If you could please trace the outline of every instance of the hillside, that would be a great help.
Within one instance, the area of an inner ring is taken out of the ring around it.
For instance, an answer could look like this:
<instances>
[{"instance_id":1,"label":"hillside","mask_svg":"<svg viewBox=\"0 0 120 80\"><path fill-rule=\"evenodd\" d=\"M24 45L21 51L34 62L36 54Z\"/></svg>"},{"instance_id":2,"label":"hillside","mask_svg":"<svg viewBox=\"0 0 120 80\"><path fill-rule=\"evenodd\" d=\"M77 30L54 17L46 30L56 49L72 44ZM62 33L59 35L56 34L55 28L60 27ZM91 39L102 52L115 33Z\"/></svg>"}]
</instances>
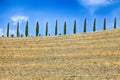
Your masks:
<instances>
[{"instance_id":1,"label":"hillside","mask_svg":"<svg viewBox=\"0 0 120 80\"><path fill-rule=\"evenodd\" d=\"M101 31L82 34L68 35L63 36L43 37L38 37L18 38L0 38L0 80L10 80L14 79L16 80L20 79L27 80L25 79L38 80L66 80L110 80L108 79L115 80L120 80L120 29L114 29L116 30Z\"/></svg>"}]
</instances>

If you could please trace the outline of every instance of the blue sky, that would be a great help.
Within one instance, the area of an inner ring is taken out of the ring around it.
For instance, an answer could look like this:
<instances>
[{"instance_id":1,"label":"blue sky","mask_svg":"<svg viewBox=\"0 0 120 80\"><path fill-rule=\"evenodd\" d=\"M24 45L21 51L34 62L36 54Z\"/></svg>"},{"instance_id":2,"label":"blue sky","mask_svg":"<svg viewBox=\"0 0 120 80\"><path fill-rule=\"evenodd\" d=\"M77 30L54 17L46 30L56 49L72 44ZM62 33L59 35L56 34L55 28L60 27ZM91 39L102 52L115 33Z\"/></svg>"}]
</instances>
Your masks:
<instances>
[{"instance_id":1,"label":"blue sky","mask_svg":"<svg viewBox=\"0 0 120 80\"><path fill-rule=\"evenodd\" d=\"M106 18L107 20L107 29L113 29L114 16L115 17L117 18L117 27L119 27L120 25L120 14L119 16L120 10L120 0L0 0L0 36L2 35L6 35L6 29L8 21L10 24L10 34L12 34L16 35L16 24L18 20L20 23L20 34L24 34L25 26L26 21L28 20L29 24L29 34L34 36L35 34L35 32L36 22L39 21L40 30L40 34L43 35L45 35L45 28L46 22L48 22L49 28L49 33L50 35L54 35L54 31L56 19L58 20L58 33L64 34L63 33L63 29L64 21L68 22L67 23L67 34L72 34L73 32L73 23L75 19L77 22L77 33L82 33L83 31L83 27L84 19L87 18L87 31L90 32L92 31L94 17L95 18L97 19L97 31L102 30L103 28L103 19Z\"/></svg>"}]
</instances>

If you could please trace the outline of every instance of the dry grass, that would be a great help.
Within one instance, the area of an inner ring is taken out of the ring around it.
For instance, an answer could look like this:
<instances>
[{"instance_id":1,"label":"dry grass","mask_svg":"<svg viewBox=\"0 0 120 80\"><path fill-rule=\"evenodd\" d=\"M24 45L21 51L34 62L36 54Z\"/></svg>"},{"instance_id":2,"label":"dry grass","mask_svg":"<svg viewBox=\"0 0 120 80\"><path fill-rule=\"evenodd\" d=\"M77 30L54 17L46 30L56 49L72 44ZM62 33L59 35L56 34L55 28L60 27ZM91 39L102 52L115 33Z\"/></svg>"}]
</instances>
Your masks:
<instances>
[{"instance_id":1,"label":"dry grass","mask_svg":"<svg viewBox=\"0 0 120 80\"><path fill-rule=\"evenodd\" d=\"M71 35L62 36L46 37L39 37L19 38L0 38L0 80L28 80L120 80L120 29L116 29L116 30L103 31L92 33L81 34Z\"/></svg>"}]
</instances>

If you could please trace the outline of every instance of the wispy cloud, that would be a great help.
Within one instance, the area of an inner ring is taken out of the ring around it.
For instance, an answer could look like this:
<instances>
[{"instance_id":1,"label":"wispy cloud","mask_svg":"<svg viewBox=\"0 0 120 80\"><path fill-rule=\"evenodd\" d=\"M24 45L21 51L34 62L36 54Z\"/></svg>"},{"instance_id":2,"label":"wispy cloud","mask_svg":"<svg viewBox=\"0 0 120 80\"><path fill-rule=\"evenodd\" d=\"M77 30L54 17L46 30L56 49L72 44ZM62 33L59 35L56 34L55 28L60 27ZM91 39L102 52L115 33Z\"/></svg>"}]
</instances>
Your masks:
<instances>
[{"instance_id":1,"label":"wispy cloud","mask_svg":"<svg viewBox=\"0 0 120 80\"><path fill-rule=\"evenodd\" d=\"M81 0L82 4L85 5L102 5L109 4L116 1L117 0Z\"/></svg>"},{"instance_id":2,"label":"wispy cloud","mask_svg":"<svg viewBox=\"0 0 120 80\"><path fill-rule=\"evenodd\" d=\"M92 15L93 13L94 15L94 13L99 7L108 5L118 2L118 0L80 0L82 5L86 7Z\"/></svg>"},{"instance_id":3,"label":"wispy cloud","mask_svg":"<svg viewBox=\"0 0 120 80\"><path fill-rule=\"evenodd\" d=\"M15 25L16 25L19 20L19 23L23 22L28 20L28 17L24 16L14 16L10 18L12 21L14 26Z\"/></svg>"}]
</instances>

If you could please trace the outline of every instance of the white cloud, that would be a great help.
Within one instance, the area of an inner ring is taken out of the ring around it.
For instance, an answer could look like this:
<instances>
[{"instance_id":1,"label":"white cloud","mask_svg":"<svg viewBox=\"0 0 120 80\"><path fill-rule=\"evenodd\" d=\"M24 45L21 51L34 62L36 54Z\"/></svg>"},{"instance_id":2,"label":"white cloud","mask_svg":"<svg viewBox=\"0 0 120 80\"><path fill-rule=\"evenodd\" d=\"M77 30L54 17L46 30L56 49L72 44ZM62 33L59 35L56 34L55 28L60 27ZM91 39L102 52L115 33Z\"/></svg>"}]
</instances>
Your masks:
<instances>
[{"instance_id":1,"label":"white cloud","mask_svg":"<svg viewBox=\"0 0 120 80\"><path fill-rule=\"evenodd\" d=\"M85 5L102 5L109 4L115 1L111 0L81 0L82 4Z\"/></svg>"},{"instance_id":2,"label":"white cloud","mask_svg":"<svg viewBox=\"0 0 120 80\"><path fill-rule=\"evenodd\" d=\"M91 5L89 6L94 5L92 6L98 5L96 6L100 5L104 5L113 3L119 1L117 0L80 0L83 5Z\"/></svg>"},{"instance_id":3,"label":"white cloud","mask_svg":"<svg viewBox=\"0 0 120 80\"><path fill-rule=\"evenodd\" d=\"M102 6L104 6L112 4L118 2L118 0L79 0L81 4L87 8L92 15L93 15L96 9Z\"/></svg>"},{"instance_id":4,"label":"white cloud","mask_svg":"<svg viewBox=\"0 0 120 80\"><path fill-rule=\"evenodd\" d=\"M16 25L19 20L19 23L23 22L28 20L28 17L24 16L14 16L10 18L12 21L14 26L15 25Z\"/></svg>"}]
</instances>

